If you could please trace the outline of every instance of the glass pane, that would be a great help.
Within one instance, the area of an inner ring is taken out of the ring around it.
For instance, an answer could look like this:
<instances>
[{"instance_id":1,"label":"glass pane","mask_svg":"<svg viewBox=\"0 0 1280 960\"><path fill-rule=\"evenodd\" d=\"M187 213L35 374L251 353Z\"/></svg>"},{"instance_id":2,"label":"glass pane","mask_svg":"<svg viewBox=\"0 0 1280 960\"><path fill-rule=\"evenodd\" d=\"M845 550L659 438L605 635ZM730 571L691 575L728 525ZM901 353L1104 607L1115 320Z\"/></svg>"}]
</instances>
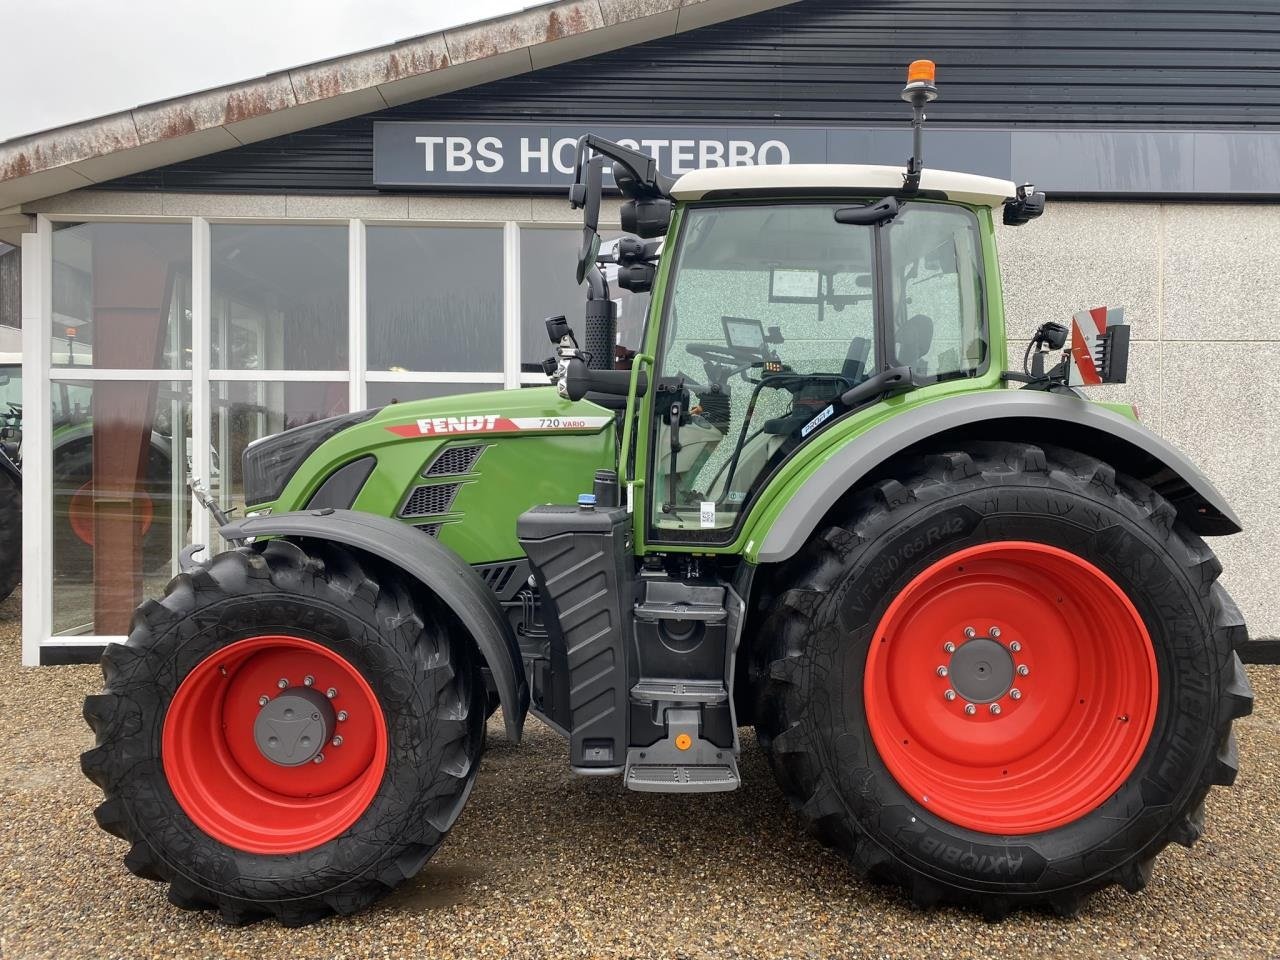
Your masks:
<instances>
[{"instance_id":1,"label":"glass pane","mask_svg":"<svg viewBox=\"0 0 1280 960\"><path fill-rule=\"evenodd\" d=\"M242 513L244 504L241 458L245 447L254 440L315 421L347 412L349 389L345 382L254 382L222 382L212 385L213 403L211 426L214 461L213 490L224 510L236 509ZM226 545L215 534L216 550L226 549Z\"/></svg>"},{"instance_id":2,"label":"glass pane","mask_svg":"<svg viewBox=\"0 0 1280 960\"><path fill-rule=\"evenodd\" d=\"M670 425L657 423L652 515L655 526L713 537L733 524L758 482L787 451L806 436L801 432L832 399L864 378L874 362L873 228L836 223L833 204L776 205L694 209L686 216L659 364L661 378L683 377L691 393L691 420L680 426L673 446Z\"/></svg>"},{"instance_id":3,"label":"glass pane","mask_svg":"<svg viewBox=\"0 0 1280 960\"><path fill-rule=\"evenodd\" d=\"M191 367L190 328L191 226L184 224L87 223L54 225L52 289L52 362L55 367L88 366L101 368L186 369Z\"/></svg>"},{"instance_id":4,"label":"glass pane","mask_svg":"<svg viewBox=\"0 0 1280 960\"><path fill-rule=\"evenodd\" d=\"M108 382L84 383L55 381L51 384L53 468L53 629L56 634L126 635L134 608L144 597L157 595L177 569L178 552L189 540L189 498L185 493L190 430L189 385L163 382Z\"/></svg>"},{"instance_id":5,"label":"glass pane","mask_svg":"<svg viewBox=\"0 0 1280 960\"><path fill-rule=\"evenodd\" d=\"M341 226L215 224L211 226L212 342L213 369L336 370L348 366L348 228Z\"/></svg>"},{"instance_id":6,"label":"glass pane","mask_svg":"<svg viewBox=\"0 0 1280 960\"><path fill-rule=\"evenodd\" d=\"M554 348L548 339L544 322L547 317L564 314L581 341L582 335L586 289L576 283L575 268L582 230L523 228L520 233L521 257L521 363L536 363L552 355ZM618 343L634 352L639 346L649 302L649 293L636 294L620 289L610 276L612 294L619 302ZM602 232L602 241L606 242L625 235L620 233Z\"/></svg>"},{"instance_id":7,"label":"glass pane","mask_svg":"<svg viewBox=\"0 0 1280 960\"><path fill-rule=\"evenodd\" d=\"M885 229L888 239L887 273L893 290L894 363L909 366L917 376L944 376L977 371L985 358L985 342L980 244L977 220L971 212L957 207L914 202L906 207Z\"/></svg>"},{"instance_id":8,"label":"glass pane","mask_svg":"<svg viewBox=\"0 0 1280 960\"><path fill-rule=\"evenodd\" d=\"M425 383L403 382L390 383L378 382L368 382L367 387L367 399L369 407L380 407L393 403L502 389L502 383Z\"/></svg>"},{"instance_id":9,"label":"glass pane","mask_svg":"<svg viewBox=\"0 0 1280 960\"><path fill-rule=\"evenodd\" d=\"M21 248L0 241L0 328L7 328L0 331L0 352L20 349L17 331L21 324Z\"/></svg>"},{"instance_id":10,"label":"glass pane","mask_svg":"<svg viewBox=\"0 0 1280 960\"><path fill-rule=\"evenodd\" d=\"M376 370L428 372L501 372L503 361L503 257L501 228L379 227L367 228L368 369Z\"/></svg>"}]
</instances>

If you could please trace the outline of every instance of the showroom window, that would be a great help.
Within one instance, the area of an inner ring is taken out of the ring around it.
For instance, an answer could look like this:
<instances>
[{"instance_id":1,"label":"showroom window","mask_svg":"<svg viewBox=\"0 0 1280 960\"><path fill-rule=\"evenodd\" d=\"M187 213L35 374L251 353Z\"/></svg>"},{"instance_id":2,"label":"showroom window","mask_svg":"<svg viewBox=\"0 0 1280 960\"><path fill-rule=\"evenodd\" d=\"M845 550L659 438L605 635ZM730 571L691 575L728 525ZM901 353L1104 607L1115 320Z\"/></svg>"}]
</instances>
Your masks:
<instances>
[{"instance_id":1,"label":"showroom window","mask_svg":"<svg viewBox=\"0 0 1280 960\"><path fill-rule=\"evenodd\" d=\"M339 370L347 367L348 255L347 228L340 226L212 224L210 230L212 309L211 366L216 369L253 370Z\"/></svg>"},{"instance_id":2,"label":"showroom window","mask_svg":"<svg viewBox=\"0 0 1280 960\"><path fill-rule=\"evenodd\" d=\"M25 518L23 662L39 663L42 647L94 646L127 633L132 610L144 597L157 596L178 569L180 551L191 542L225 549L207 512L192 503L186 481L197 476L227 511L243 512L242 453L251 440L350 410L479 391L546 384L545 376L529 367L551 354L542 318L563 313L581 328L584 294L572 275L580 230L562 225L483 221L405 222L347 220L263 221L174 218L37 216L37 231L24 237L22 291L24 429L50 441L27 446L23 485L36 493ZM648 298L619 291L622 342L637 345Z\"/></svg>"},{"instance_id":3,"label":"showroom window","mask_svg":"<svg viewBox=\"0 0 1280 960\"><path fill-rule=\"evenodd\" d=\"M190 368L191 307L190 302L191 254L191 229L185 224L95 223L59 223L54 226L53 245L51 344L52 365L143 370Z\"/></svg>"},{"instance_id":4,"label":"showroom window","mask_svg":"<svg viewBox=\"0 0 1280 960\"><path fill-rule=\"evenodd\" d=\"M189 538L189 499L186 492L185 438L190 432L189 384L169 381L56 381L52 385L52 503L53 631L58 634L121 634L127 632L134 609L144 597L157 595L172 576L179 551Z\"/></svg>"},{"instance_id":5,"label":"showroom window","mask_svg":"<svg viewBox=\"0 0 1280 960\"><path fill-rule=\"evenodd\" d=\"M368 369L378 371L447 373L452 372L491 373L500 383L503 369L503 230L496 227L369 226L367 230L367 277Z\"/></svg>"}]
</instances>

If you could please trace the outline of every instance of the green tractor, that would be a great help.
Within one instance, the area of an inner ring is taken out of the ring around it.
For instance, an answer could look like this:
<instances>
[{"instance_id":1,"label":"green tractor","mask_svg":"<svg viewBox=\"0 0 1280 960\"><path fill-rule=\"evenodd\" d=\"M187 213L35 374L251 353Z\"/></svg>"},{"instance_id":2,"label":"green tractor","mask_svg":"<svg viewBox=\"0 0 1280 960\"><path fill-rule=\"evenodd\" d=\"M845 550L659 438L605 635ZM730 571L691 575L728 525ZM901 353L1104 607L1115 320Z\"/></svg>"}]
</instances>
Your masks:
<instances>
[{"instance_id":1,"label":"green tractor","mask_svg":"<svg viewBox=\"0 0 1280 960\"><path fill-rule=\"evenodd\" d=\"M1128 328L1100 309L1040 328L1020 372L1009 372L994 223L1024 224L1043 212L1043 194L1001 180L922 168L922 107L936 95L931 65L915 64L903 95L914 109L915 148L907 167L799 165L703 169L672 179L641 151L586 135L579 143L571 203L585 212L577 274L588 296L582 337L553 317L547 387L400 403L313 423L254 443L242 459L248 515L219 527L235 548L197 564L191 551L163 597L140 605L128 640L104 653L105 690L84 705L97 739L81 766L106 795L96 820L131 845L124 863L139 876L167 883L172 902L241 922L272 915L291 925L359 910L416 874L444 840L474 785L492 709L516 742L529 712L566 738L570 769L642 792L704 793L738 788L739 727L752 724L782 791L819 838L845 855L858 873L900 884L917 903L956 902L995 917L1029 905L1067 914L1110 883L1142 889L1162 848L1199 838L1208 788L1233 782L1237 764L1231 721L1251 711L1252 694L1236 653L1246 629L1203 539L1241 529L1231 507L1183 455L1141 426L1132 406L1086 401L1078 384L1124 380ZM624 289L653 294L639 352L618 349L606 264ZM597 227L606 164L621 195L625 240L602 256Z\"/></svg>"}]
</instances>

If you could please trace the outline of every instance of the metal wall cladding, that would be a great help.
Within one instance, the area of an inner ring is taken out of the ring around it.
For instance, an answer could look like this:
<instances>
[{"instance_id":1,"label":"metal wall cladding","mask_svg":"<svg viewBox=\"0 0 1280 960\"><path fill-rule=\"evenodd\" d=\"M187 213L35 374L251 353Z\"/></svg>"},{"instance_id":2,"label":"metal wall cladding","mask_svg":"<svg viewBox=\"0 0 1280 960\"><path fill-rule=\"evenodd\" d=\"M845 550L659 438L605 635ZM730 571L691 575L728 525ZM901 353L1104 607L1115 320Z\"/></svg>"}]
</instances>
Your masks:
<instances>
[{"instance_id":1,"label":"metal wall cladding","mask_svg":"<svg viewBox=\"0 0 1280 960\"><path fill-rule=\"evenodd\" d=\"M1080 0L1070 4L1040 0L986 0L980 5L924 0L805 0L789 6L118 179L107 188L250 192L369 193L372 187L372 125L374 120L577 120L589 122L708 123L902 127L907 112L898 97L908 61L924 56L936 60L942 97L929 111L932 122L949 127L1045 130L1052 142L1031 144L1051 155L1070 146L1061 131L1090 127L1178 131L1242 128L1280 131L1280 4L1263 0L1207 6L1198 0ZM1232 177L1257 165L1235 142L1185 144L1176 138L1150 145L1117 144L1117 164L1131 148L1138 164L1159 160L1148 152L1227 151Z\"/></svg>"}]
</instances>

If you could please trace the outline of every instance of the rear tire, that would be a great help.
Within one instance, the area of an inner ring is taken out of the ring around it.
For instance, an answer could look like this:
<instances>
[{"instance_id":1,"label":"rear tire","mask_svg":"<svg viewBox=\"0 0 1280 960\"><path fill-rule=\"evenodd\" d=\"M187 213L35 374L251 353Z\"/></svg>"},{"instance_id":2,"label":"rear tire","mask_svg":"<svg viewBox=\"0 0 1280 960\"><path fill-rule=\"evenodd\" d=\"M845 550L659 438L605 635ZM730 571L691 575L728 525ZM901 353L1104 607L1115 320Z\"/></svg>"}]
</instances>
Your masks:
<instances>
[{"instance_id":1,"label":"rear tire","mask_svg":"<svg viewBox=\"0 0 1280 960\"><path fill-rule=\"evenodd\" d=\"M6 470L0 470L0 603L8 598L21 580L22 566L22 488Z\"/></svg>"},{"instance_id":2,"label":"rear tire","mask_svg":"<svg viewBox=\"0 0 1280 960\"><path fill-rule=\"evenodd\" d=\"M922 907L943 901L972 906L994 919L1019 906L1043 906L1069 916L1094 891L1118 882L1134 893L1148 882L1156 855L1172 840L1190 846L1203 830L1203 801L1211 784L1230 785L1237 772L1231 722L1251 710L1252 694L1235 649L1245 638L1244 621L1217 579L1221 566L1203 541L1177 521L1174 509L1153 491L1096 460L1071 451L990 442L960 452L910 459L869 489L857 493L778 577L779 590L751 660L758 736L783 791L820 838L845 853L862 874L897 883ZM1031 649L1070 617L1031 604L1020 625L1015 603L981 603L1046 588L1072 596L1065 569L1098 571L1099 592L1081 601L1096 617L1076 617L1081 634L1100 635L1100 645L1059 640L1070 656L1092 659L1023 678L1028 692L989 699L980 688L989 673L962 675L943 643L965 643L961 625L972 623L983 637L998 618L1008 621L996 657L983 660L985 670L1007 655L1009 638L1021 631ZM940 570L964 570L946 558L1000 551L1013 540L1066 564L1036 575L1020 558L995 572L970 568L967 577L990 576L991 593L969 580L929 580ZM1048 720L1105 691L1108 678L1117 686L1100 710L1132 702L1135 716L1096 716L1101 728ZM1000 775L1015 775L1019 751L1038 736L1076 763L1046 761L1004 794ZM1116 586L1136 614L1133 632L1106 627L1105 584ZM898 613L923 585L936 591L905 627ZM912 675L889 696L882 671L912 663ZM979 748L945 754L966 722ZM1086 788L1093 749L1095 766L1115 777ZM1151 710L1144 737L1130 730L1145 702ZM881 654L913 644L920 654L915 661ZM1015 759L991 771L983 759L1002 753ZM954 631L925 630L956 614ZM967 697L943 695L964 683Z\"/></svg>"},{"instance_id":3,"label":"rear tire","mask_svg":"<svg viewBox=\"0 0 1280 960\"><path fill-rule=\"evenodd\" d=\"M239 924L270 915L290 927L361 909L420 871L455 821L475 780L483 738L484 692L475 647L443 609L419 601L395 570L363 563L351 553L329 545L273 541L217 555L208 567L174 578L163 599L140 606L127 643L109 645L102 660L106 692L87 698L84 711L98 744L82 756L82 770L106 795L94 814L102 828L132 844L124 864L140 877L168 883L170 901L185 909L218 909L225 921ZM291 686L294 696L312 697L330 728L317 728L320 757L298 752L287 766L267 759L267 743L309 744L314 731L286 734L292 722L276 716L278 737L267 738L262 698L282 708ZM276 674L290 684L277 690Z\"/></svg>"}]
</instances>

